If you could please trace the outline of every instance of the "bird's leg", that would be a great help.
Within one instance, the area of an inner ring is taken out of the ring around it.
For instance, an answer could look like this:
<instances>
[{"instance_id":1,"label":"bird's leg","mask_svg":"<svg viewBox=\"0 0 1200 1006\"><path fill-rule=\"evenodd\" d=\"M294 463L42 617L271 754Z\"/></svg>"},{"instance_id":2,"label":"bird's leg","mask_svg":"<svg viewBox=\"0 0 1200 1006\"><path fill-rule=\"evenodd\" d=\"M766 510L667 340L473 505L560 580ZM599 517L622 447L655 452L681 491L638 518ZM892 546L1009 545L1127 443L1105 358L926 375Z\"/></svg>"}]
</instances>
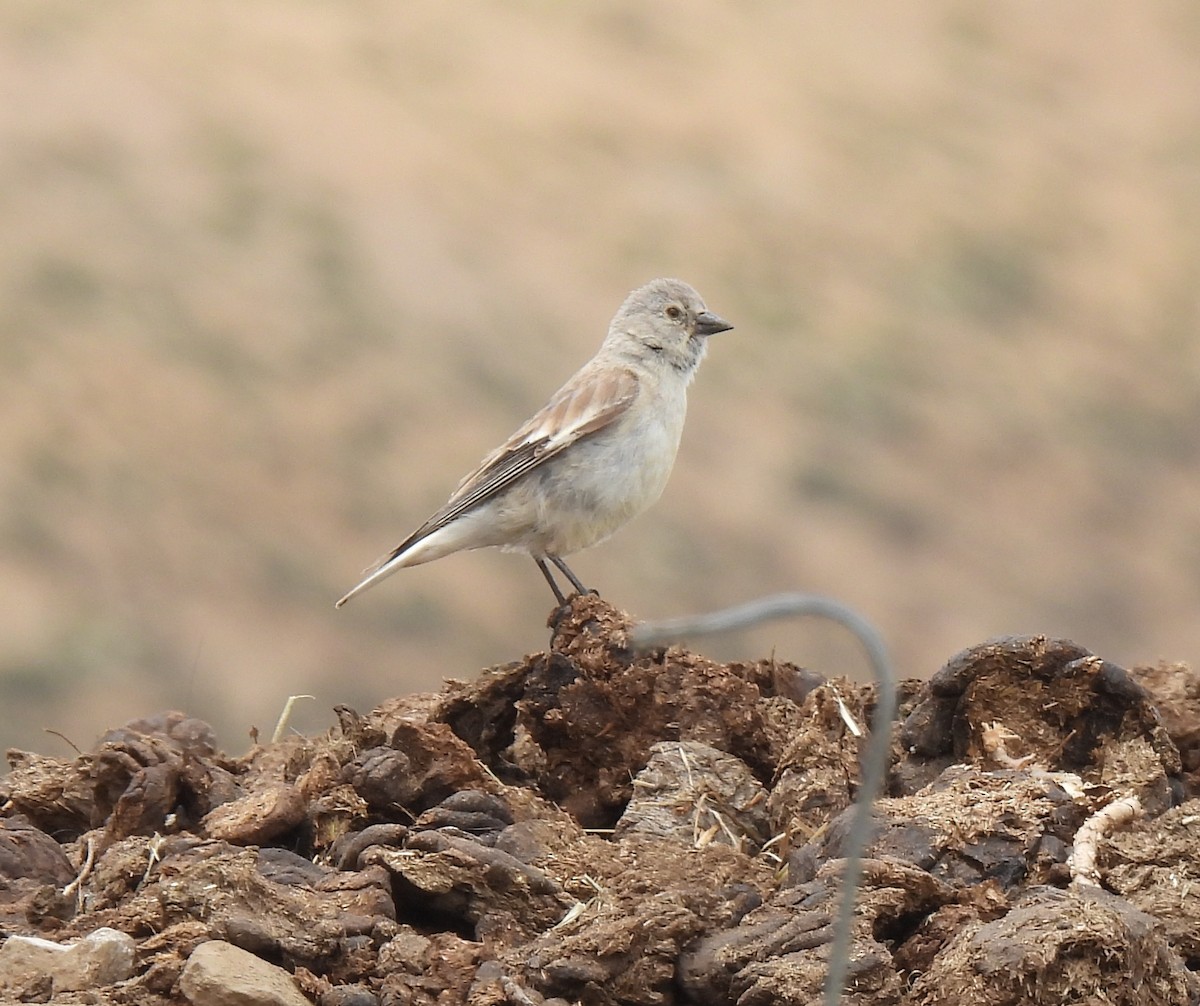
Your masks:
<instances>
[{"instance_id":1,"label":"bird's leg","mask_svg":"<svg viewBox=\"0 0 1200 1006\"><path fill-rule=\"evenodd\" d=\"M553 648L559 625L563 617L569 610L568 600L564 596L546 562L548 558L569 581L579 595L596 594L597 592L588 590L560 557L553 555L548 555L543 557L536 557L535 561L553 591L558 602L558 606L551 618L551 650Z\"/></svg>"},{"instance_id":2,"label":"bird's leg","mask_svg":"<svg viewBox=\"0 0 1200 1006\"><path fill-rule=\"evenodd\" d=\"M561 591L548 567L544 558L535 558L535 562L545 578L553 592L560 608L566 606L566 598Z\"/></svg>"},{"instance_id":3,"label":"bird's leg","mask_svg":"<svg viewBox=\"0 0 1200 1006\"><path fill-rule=\"evenodd\" d=\"M544 558L535 558L535 562L553 591L558 603L549 620L549 625L551 630L550 641L550 648L553 652L555 639L558 633L559 626L563 618L570 610L567 602Z\"/></svg>"},{"instance_id":4,"label":"bird's leg","mask_svg":"<svg viewBox=\"0 0 1200 1006\"><path fill-rule=\"evenodd\" d=\"M598 595L598 591L590 590L584 586L567 565L560 557L553 555L547 556L554 564L567 578L575 589L580 595L593 594Z\"/></svg>"}]
</instances>

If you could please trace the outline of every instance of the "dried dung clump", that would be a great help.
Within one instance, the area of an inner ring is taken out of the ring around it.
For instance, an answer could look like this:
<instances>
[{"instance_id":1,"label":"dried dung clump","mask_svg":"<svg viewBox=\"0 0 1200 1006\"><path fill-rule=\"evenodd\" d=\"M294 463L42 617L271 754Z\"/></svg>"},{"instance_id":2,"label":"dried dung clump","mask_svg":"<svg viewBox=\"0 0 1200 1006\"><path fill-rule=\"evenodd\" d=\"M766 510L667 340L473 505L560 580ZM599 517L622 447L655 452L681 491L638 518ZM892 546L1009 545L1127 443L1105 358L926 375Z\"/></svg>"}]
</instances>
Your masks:
<instances>
[{"instance_id":1,"label":"dried dung clump","mask_svg":"<svg viewBox=\"0 0 1200 1006\"><path fill-rule=\"evenodd\" d=\"M248 982L259 1001L349 1006L440 1004L809 1004L820 999L844 868L843 849L875 687L822 678L773 661L722 665L678 647L638 654L627 648L628 619L596 597L577 597L559 616L553 648L428 695L398 697L365 714L341 707L329 735L256 746L240 759L220 754L207 726L178 712L129 723L71 761L11 750L0 792L0 991L5 1001L148 1004L236 1001ZM1033 637L993 641L960 653L927 682L903 682L887 792L878 803L855 918L847 1004L1194 1003L1199 1000L1200 801L1196 792L1195 679L1185 667L1129 673L1069 642Z\"/></svg>"}]
</instances>

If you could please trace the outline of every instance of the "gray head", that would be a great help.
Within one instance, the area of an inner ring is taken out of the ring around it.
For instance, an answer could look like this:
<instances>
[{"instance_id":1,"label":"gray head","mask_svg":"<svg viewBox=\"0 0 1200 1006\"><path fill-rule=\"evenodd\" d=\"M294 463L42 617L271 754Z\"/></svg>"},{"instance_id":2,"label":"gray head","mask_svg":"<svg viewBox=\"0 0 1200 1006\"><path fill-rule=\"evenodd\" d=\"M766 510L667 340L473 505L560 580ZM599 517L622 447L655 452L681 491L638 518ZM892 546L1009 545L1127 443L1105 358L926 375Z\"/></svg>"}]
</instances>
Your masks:
<instances>
[{"instance_id":1,"label":"gray head","mask_svg":"<svg viewBox=\"0 0 1200 1006\"><path fill-rule=\"evenodd\" d=\"M676 279L657 279L631 292L610 324L609 341L637 343L629 346L628 352L644 359L646 348L670 366L690 376L703 358L708 336L732 329L732 325L708 310L698 292L687 283Z\"/></svg>"}]
</instances>

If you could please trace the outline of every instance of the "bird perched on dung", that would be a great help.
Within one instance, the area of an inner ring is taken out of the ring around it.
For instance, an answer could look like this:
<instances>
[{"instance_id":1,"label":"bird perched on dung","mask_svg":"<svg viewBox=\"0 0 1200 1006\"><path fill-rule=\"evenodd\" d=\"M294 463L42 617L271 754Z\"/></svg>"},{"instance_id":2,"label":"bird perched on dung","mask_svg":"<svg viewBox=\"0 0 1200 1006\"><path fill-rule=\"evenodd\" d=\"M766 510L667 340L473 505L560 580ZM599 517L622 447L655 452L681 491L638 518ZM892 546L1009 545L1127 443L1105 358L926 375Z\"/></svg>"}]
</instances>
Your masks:
<instances>
[{"instance_id":1,"label":"bird perched on dung","mask_svg":"<svg viewBox=\"0 0 1200 1006\"><path fill-rule=\"evenodd\" d=\"M587 591L562 558L601 542L657 500L665 486L675 459L685 418L687 389L706 352L708 337L734 327L709 309L694 288L678 279L657 279L631 293L617 312L597 353L547 403L461 482L444 506L364 574L364 579L337 602L337 607L402 568L417 565L463 550L492 547L529 553L543 573L561 606L566 599L547 563L552 563L580 594Z\"/></svg>"}]
</instances>

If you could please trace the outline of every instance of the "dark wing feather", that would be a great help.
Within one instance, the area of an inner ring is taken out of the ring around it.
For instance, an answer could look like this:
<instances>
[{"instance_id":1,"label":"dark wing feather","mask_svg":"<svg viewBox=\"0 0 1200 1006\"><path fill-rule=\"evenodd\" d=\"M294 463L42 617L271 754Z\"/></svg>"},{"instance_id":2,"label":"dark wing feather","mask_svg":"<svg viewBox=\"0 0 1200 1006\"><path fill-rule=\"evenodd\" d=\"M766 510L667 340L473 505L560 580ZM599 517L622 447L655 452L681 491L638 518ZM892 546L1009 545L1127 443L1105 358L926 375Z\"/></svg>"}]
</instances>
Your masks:
<instances>
[{"instance_id":1,"label":"dark wing feather","mask_svg":"<svg viewBox=\"0 0 1200 1006\"><path fill-rule=\"evenodd\" d=\"M445 526L461 515L487 501L576 442L605 428L626 412L636 398L638 384L637 375L626 369L599 371L582 370L558 392L548 404L511 436L505 444L483 460L477 468L465 477L444 506L378 564L382 566L431 533Z\"/></svg>"}]
</instances>

